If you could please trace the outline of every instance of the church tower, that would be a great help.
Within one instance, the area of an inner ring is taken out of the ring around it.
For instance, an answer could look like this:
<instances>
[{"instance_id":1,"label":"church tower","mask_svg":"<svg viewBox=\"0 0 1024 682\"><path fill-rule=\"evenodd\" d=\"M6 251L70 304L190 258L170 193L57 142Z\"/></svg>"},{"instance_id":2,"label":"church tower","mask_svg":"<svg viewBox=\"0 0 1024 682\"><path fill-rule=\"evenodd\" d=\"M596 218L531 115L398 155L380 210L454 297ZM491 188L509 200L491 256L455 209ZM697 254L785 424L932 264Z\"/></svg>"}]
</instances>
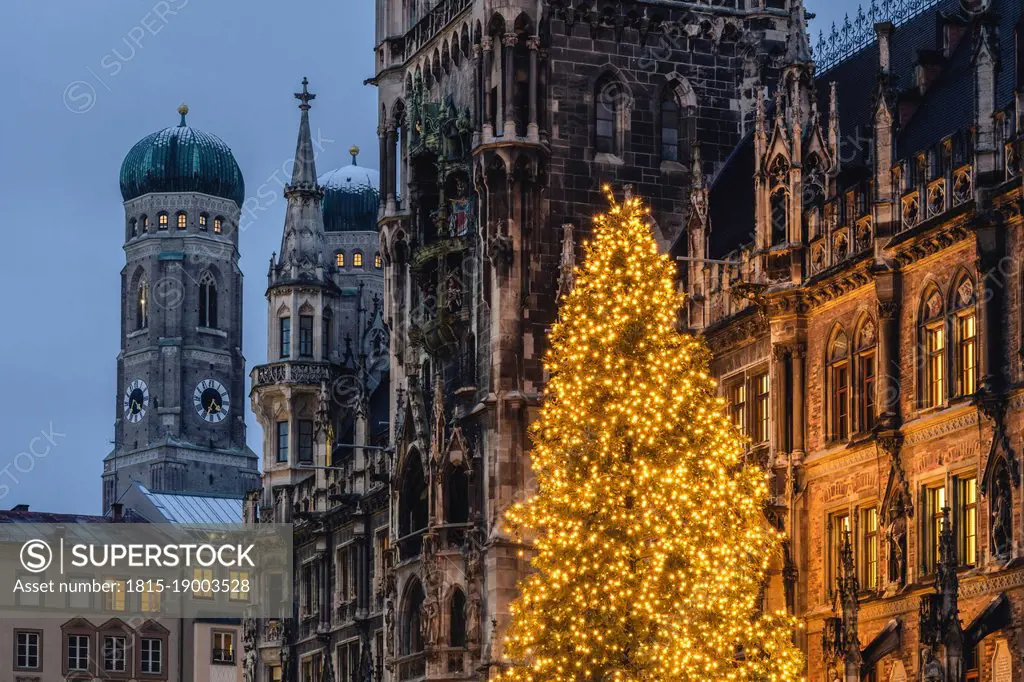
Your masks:
<instances>
[{"instance_id":1,"label":"church tower","mask_svg":"<svg viewBox=\"0 0 1024 682\"><path fill-rule=\"evenodd\" d=\"M238 220L244 196L244 180L230 148L217 137L187 125L188 106L180 106L180 123L145 137L130 150L121 166L120 185L125 207L124 247L127 261L121 275L121 350L118 356L114 450L104 459L103 506L105 511L135 480L154 491L240 496L259 485L256 455L247 448L244 416L245 362L242 353L242 275L238 266Z\"/></svg>"}]
</instances>

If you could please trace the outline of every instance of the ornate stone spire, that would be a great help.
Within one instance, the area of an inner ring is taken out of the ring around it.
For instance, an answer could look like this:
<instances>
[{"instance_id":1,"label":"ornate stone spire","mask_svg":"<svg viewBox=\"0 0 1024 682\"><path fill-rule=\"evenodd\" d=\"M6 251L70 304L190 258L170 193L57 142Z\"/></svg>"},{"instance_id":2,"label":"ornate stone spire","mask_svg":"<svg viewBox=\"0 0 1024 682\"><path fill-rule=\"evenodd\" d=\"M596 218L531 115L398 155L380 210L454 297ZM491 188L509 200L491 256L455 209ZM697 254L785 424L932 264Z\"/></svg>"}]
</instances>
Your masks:
<instances>
[{"instance_id":1,"label":"ornate stone spire","mask_svg":"<svg viewBox=\"0 0 1024 682\"><path fill-rule=\"evenodd\" d=\"M297 144L291 183L285 187L284 194L287 200L285 223L280 254L275 275L276 281L286 281L299 279L325 281L324 268L324 230L321 200L324 193L317 183L314 148L312 143L309 120L310 103L316 96L308 91L308 81L305 77L302 82L302 92L295 94L301 113Z\"/></svg>"},{"instance_id":2,"label":"ornate stone spire","mask_svg":"<svg viewBox=\"0 0 1024 682\"><path fill-rule=\"evenodd\" d=\"M786 61L787 65L810 65L813 61L810 46L803 0L790 0Z\"/></svg>"}]
</instances>

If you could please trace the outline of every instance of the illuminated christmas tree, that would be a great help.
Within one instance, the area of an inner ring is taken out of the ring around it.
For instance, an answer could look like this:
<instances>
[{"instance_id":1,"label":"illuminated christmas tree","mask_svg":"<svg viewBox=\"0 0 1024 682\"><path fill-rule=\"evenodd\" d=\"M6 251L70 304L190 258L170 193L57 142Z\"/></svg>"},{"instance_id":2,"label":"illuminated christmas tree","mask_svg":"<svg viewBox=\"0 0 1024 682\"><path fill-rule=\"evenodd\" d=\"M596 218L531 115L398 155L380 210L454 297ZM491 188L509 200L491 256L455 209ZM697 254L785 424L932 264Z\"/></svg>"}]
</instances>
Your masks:
<instances>
[{"instance_id":1,"label":"illuminated christmas tree","mask_svg":"<svg viewBox=\"0 0 1024 682\"><path fill-rule=\"evenodd\" d=\"M674 284L675 264L657 248L642 201L631 197L619 206L609 192L611 212L598 217L571 292L564 297L546 361L551 374L539 420L534 424L532 462L538 486L536 495L508 510L508 529L533 545L532 574L521 582L505 644L507 658L513 662L502 678L519 682L617 681L632 682L792 681L801 679L802 656L792 642L795 622L785 614L762 614L760 596L770 561L780 551L781 535L767 523L763 511L769 492L766 471L744 459L744 439L723 413L723 404L708 373L709 353L702 340L676 332L682 297Z\"/></svg>"}]
</instances>

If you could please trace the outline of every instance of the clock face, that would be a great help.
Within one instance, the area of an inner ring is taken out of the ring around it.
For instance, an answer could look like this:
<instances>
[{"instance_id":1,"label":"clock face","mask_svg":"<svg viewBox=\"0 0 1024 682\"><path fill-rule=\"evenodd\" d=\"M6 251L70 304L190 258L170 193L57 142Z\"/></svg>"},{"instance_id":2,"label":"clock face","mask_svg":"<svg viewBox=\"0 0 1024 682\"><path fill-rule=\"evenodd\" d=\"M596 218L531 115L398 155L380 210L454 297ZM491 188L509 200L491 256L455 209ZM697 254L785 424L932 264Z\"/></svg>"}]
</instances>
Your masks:
<instances>
[{"instance_id":1,"label":"clock face","mask_svg":"<svg viewBox=\"0 0 1024 682\"><path fill-rule=\"evenodd\" d=\"M149 393L147 384L142 379L136 379L126 387L123 397L123 411L125 419L132 423L138 423L145 415L149 405Z\"/></svg>"},{"instance_id":2,"label":"clock face","mask_svg":"<svg viewBox=\"0 0 1024 682\"><path fill-rule=\"evenodd\" d=\"M229 395L227 389L219 382L213 379L205 379L198 384L193 393L193 404L200 417L211 423L218 423L225 419L229 411Z\"/></svg>"}]
</instances>

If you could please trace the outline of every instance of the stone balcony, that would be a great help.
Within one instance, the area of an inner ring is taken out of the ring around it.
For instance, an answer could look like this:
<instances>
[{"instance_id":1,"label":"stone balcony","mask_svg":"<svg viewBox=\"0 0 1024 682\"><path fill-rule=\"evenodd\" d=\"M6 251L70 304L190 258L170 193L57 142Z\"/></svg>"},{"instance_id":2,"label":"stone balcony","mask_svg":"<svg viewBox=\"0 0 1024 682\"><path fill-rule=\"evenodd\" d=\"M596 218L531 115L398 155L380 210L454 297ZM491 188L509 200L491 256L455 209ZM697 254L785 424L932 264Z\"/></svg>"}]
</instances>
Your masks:
<instances>
[{"instance_id":1,"label":"stone balcony","mask_svg":"<svg viewBox=\"0 0 1024 682\"><path fill-rule=\"evenodd\" d=\"M262 386L286 384L316 386L320 386L323 381L331 382L336 376L337 371L328 364L317 362L283 361L279 362L255 366L250 373L251 382L254 389Z\"/></svg>"}]
</instances>

